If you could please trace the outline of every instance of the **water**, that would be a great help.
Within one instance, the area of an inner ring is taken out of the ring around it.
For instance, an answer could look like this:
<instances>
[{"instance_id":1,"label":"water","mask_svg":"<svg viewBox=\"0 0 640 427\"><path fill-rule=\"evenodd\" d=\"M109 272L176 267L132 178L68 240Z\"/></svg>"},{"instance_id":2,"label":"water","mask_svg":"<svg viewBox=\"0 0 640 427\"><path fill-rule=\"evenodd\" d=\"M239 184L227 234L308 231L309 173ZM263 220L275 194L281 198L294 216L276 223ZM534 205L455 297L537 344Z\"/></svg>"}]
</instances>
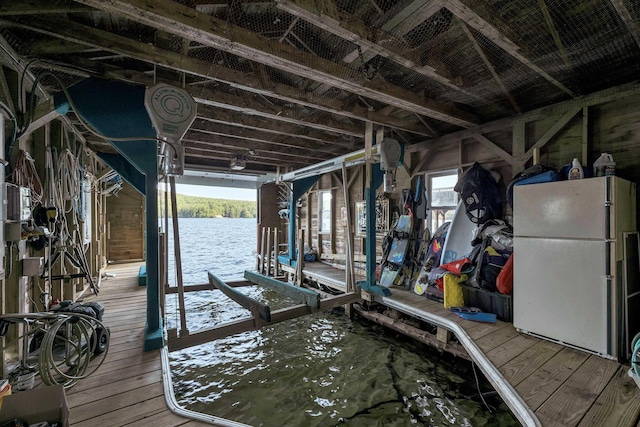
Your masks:
<instances>
[{"instance_id":1,"label":"water","mask_svg":"<svg viewBox=\"0 0 640 427\"><path fill-rule=\"evenodd\" d=\"M347 319L340 308L284 322L261 330L243 333L170 354L176 399L186 408L258 426L409 426L418 425L441 426L499 426L519 425L499 397L486 397L491 413L480 400L471 363L443 354L388 330L363 321ZM208 219L180 219L181 245L185 284L206 283L208 270L227 281L242 279L242 271L255 267L256 219ZM185 297L189 332L212 327L222 322L246 317L249 313L217 291L187 293ZM272 292L258 287L247 287L240 289L254 298L267 302L275 309L291 304ZM168 296L168 326L177 324L175 297ZM491 387L478 371L481 391L490 391Z\"/></svg>"}]
</instances>

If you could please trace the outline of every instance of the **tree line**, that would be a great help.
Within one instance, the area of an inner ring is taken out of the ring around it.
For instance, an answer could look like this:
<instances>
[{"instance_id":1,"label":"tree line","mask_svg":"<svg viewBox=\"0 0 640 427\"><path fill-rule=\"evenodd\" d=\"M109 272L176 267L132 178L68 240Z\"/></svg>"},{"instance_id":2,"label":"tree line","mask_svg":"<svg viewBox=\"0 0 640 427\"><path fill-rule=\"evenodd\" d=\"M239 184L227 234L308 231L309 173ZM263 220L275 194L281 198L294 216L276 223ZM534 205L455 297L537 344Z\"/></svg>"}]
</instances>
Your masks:
<instances>
[{"instance_id":1,"label":"tree line","mask_svg":"<svg viewBox=\"0 0 640 427\"><path fill-rule=\"evenodd\" d=\"M214 218L218 217L231 218L255 218L257 215L257 209L256 202L237 200L218 199L177 194L176 199L178 215L179 218ZM164 195L161 195L160 202L164 202ZM169 216L171 216L171 209L169 209Z\"/></svg>"}]
</instances>

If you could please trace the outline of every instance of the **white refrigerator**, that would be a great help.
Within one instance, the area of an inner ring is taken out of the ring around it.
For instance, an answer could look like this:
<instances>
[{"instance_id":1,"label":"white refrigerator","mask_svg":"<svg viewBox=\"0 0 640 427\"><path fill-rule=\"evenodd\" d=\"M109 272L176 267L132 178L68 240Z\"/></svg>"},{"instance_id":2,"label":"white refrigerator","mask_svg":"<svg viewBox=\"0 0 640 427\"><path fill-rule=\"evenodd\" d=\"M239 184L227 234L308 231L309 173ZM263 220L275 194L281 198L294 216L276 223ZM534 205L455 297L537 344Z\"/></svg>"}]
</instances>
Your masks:
<instances>
[{"instance_id":1,"label":"white refrigerator","mask_svg":"<svg viewBox=\"0 0 640 427\"><path fill-rule=\"evenodd\" d=\"M598 177L594 178L519 186L514 187L513 223L514 227L514 286L513 293L514 327L525 332L611 358L618 358L622 351L624 316L622 288L623 232L636 230L636 193L635 184L617 177Z\"/></svg>"}]
</instances>

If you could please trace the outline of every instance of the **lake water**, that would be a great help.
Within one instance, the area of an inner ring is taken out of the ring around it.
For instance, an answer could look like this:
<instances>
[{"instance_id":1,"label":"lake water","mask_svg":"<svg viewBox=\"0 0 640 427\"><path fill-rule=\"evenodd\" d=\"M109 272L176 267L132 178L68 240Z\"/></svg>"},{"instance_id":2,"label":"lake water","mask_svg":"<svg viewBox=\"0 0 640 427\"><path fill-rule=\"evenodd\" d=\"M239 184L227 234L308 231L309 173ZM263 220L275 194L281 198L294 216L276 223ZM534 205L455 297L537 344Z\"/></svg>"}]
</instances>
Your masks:
<instances>
[{"instance_id":1,"label":"lake water","mask_svg":"<svg viewBox=\"0 0 640 427\"><path fill-rule=\"evenodd\" d=\"M480 399L471 363L439 352L366 321L348 319L341 309L334 309L218 340L170 354L175 393L179 403L189 409L257 426L512 426L520 425L499 397L485 397L489 410ZM244 269L255 269L256 219L216 219L192 218L179 220L184 284L206 283L208 270L227 282L241 279ZM187 293L185 299L189 332L210 328L220 323L249 316L248 312L217 291ZM268 290L253 286L240 289L252 297L269 303L274 310L291 304ZM175 297L168 296L167 324L171 327L179 322ZM493 390L477 368L482 392Z\"/></svg>"}]
</instances>

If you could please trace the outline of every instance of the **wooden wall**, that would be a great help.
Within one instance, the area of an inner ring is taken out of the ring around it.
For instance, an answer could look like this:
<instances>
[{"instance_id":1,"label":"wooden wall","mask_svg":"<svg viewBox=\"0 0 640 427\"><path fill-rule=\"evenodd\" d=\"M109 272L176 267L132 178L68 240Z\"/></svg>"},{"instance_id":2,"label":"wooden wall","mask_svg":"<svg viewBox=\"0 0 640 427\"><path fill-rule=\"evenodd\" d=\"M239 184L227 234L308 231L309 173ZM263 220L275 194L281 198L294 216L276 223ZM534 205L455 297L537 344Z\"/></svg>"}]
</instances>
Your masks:
<instances>
[{"instance_id":1,"label":"wooden wall","mask_svg":"<svg viewBox=\"0 0 640 427\"><path fill-rule=\"evenodd\" d=\"M589 169L602 152L611 153L616 163L616 175L640 185L640 93L622 93L617 96L608 96L601 102L595 97L586 97L582 106L580 100L556 106L480 128L474 136L474 131L467 131L419 145L420 149L410 150L405 156L404 166L398 169L398 191L388 195L392 204L401 207L400 189L412 186L418 174L453 169L462 170L477 161L500 174L502 190L506 190L506 186L519 171L533 164L534 158L522 155L541 140L549 139L535 154L540 163L558 169L571 162L574 157L588 160L582 166ZM341 208L345 206L340 170L323 176L315 186L303 198L299 227L307 230L308 244L318 249L324 259L343 258L345 251L345 228L341 222ZM319 190L331 190L333 194L335 225L331 235L318 235L318 194ZM350 188L351 208L351 222L355 222L355 202L364 200L364 166L348 170L349 178L358 173ZM364 238L355 237L354 254L364 255ZM570 106L578 113L563 122ZM380 256L381 236L378 236L377 252ZM505 213L510 215L510 209L505 206ZM518 138L524 139L518 147Z\"/></svg>"},{"instance_id":2,"label":"wooden wall","mask_svg":"<svg viewBox=\"0 0 640 427\"><path fill-rule=\"evenodd\" d=\"M126 182L117 195L106 198L107 209L108 237L107 257L110 262L120 262L138 260L144 260L144 232L145 226L144 222L145 212L144 197Z\"/></svg>"}]
</instances>

